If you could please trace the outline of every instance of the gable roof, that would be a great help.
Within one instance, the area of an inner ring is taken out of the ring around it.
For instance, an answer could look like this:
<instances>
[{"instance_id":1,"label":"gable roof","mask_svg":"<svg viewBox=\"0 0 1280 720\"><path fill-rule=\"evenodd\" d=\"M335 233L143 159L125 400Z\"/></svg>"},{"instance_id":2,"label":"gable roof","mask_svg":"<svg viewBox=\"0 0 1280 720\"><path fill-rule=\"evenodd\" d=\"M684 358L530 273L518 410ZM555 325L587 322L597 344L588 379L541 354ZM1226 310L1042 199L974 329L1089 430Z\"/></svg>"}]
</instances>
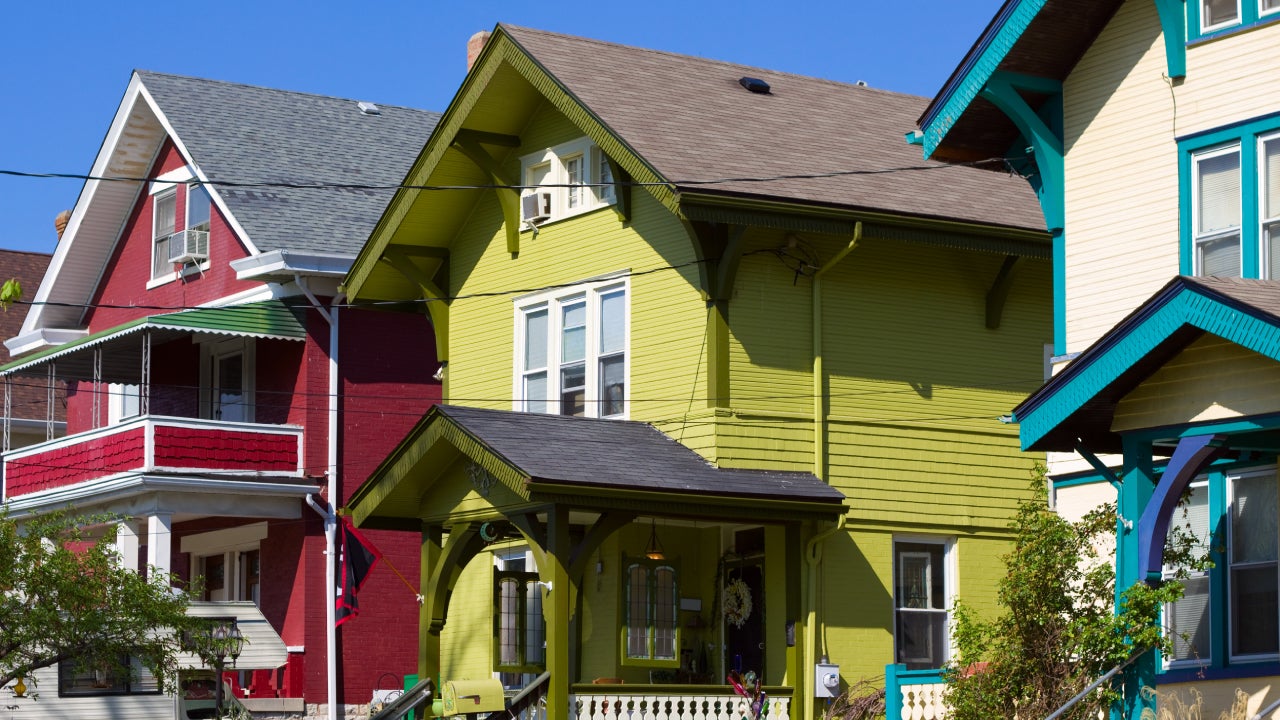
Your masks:
<instances>
[{"instance_id":1,"label":"gable roof","mask_svg":"<svg viewBox=\"0 0 1280 720\"><path fill-rule=\"evenodd\" d=\"M199 179L214 179L212 198L252 255L271 252L323 255L346 266L368 236L393 192L352 189L231 188L217 185L215 180L312 183L335 182L395 185L401 181L440 117L438 113L388 106L378 115L363 115L356 101L217 81L135 70L90 171L90 176L146 177L163 142L171 140ZM89 303L127 218L145 188L145 183L87 180L84 185L53 258L49 272L33 298L36 303L10 347L24 351L75 339L65 331L82 325L84 304Z\"/></svg>"},{"instance_id":2,"label":"gable roof","mask_svg":"<svg viewBox=\"0 0 1280 720\"><path fill-rule=\"evenodd\" d=\"M442 464L426 460L436 443L448 443L461 450L526 499L575 496L583 506L591 503L587 498L602 492L626 493L633 504L658 503L673 515L697 516L737 505L755 506L754 513L769 508L781 518L789 513L808 513L834 517L845 513L844 494L810 473L743 470L718 468L648 423L495 410L451 405L435 405L347 503L358 525L375 518L415 518L425 489L416 484L443 470Z\"/></svg>"},{"instance_id":3,"label":"gable roof","mask_svg":"<svg viewBox=\"0 0 1280 720\"><path fill-rule=\"evenodd\" d=\"M1067 367L1014 409L1024 450L1071 451L1078 438L1095 453L1121 451L1121 437L1110 429L1116 407L1122 398L1198 338L1209 332L1280 363L1280 281L1250 279L1177 276L1071 362Z\"/></svg>"},{"instance_id":4,"label":"gable roof","mask_svg":"<svg viewBox=\"0 0 1280 720\"><path fill-rule=\"evenodd\" d=\"M1035 195L1020 178L924 161L903 139L926 104L926 98L748 66L502 24L498 26L679 192L754 197L1040 230L1045 226ZM686 181L850 172L859 174L706 185ZM738 83L743 76L763 79L771 86L768 94L750 93Z\"/></svg>"},{"instance_id":5,"label":"gable roof","mask_svg":"<svg viewBox=\"0 0 1280 720\"><path fill-rule=\"evenodd\" d=\"M357 100L317 95L138 70L144 87L156 102L191 158L214 183L212 190L222 198L255 247L261 251L278 250L356 255L392 196L393 190L257 188L219 187L217 180L276 183L334 183L393 186L401 182L440 118L440 113L378 104L378 115L360 112Z\"/></svg>"}]
</instances>

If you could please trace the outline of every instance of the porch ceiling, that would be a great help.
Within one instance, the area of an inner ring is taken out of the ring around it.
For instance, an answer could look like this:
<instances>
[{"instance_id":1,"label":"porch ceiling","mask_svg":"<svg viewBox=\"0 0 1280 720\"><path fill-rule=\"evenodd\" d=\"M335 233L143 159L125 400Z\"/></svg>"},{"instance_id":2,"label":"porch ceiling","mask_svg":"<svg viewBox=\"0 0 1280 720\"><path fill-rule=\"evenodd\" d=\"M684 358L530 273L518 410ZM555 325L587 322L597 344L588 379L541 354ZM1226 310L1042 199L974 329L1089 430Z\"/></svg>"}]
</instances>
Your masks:
<instances>
[{"instance_id":1,"label":"porch ceiling","mask_svg":"<svg viewBox=\"0 0 1280 720\"><path fill-rule=\"evenodd\" d=\"M1221 278L1177 277L1076 358L1064 371L1049 381L1014 410L1015 421L1019 423L1023 449L1041 451L1072 451L1078 441L1094 453L1122 452L1122 436L1112 428L1118 404L1130 392L1197 339L1209 332L1280 363L1280 281ZM1249 440L1258 448L1276 444L1270 437Z\"/></svg>"},{"instance_id":2,"label":"porch ceiling","mask_svg":"<svg viewBox=\"0 0 1280 720\"><path fill-rule=\"evenodd\" d=\"M726 469L718 468L647 423L557 416L452 406L435 406L350 500L349 507L357 525L372 527L419 527L424 520L443 522L448 512L495 513L555 505L600 512L617 509L661 516L783 522L802 519L834 519L845 513L844 495L811 474ZM469 488L446 479L459 458L468 461Z\"/></svg>"},{"instance_id":3,"label":"porch ceiling","mask_svg":"<svg viewBox=\"0 0 1280 720\"><path fill-rule=\"evenodd\" d=\"M231 306L203 308L142 318L94 333L79 340L27 356L0 368L0 375L43 373L46 364L56 362L59 379L93 380L93 348L103 348L101 380L112 382L136 382L141 368L142 344L140 333L150 331L155 346L185 336L205 334L291 340L305 340L305 307L277 300Z\"/></svg>"}]
</instances>

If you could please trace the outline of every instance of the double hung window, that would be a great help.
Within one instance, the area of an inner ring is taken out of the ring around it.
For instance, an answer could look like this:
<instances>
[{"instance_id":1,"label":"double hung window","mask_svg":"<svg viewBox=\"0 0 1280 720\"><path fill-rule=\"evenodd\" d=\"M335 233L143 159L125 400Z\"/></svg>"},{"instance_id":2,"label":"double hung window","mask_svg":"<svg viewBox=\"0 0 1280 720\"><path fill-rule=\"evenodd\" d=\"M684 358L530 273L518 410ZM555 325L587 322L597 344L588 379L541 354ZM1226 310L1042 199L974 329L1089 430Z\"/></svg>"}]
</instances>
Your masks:
<instances>
[{"instance_id":1,"label":"double hung window","mask_svg":"<svg viewBox=\"0 0 1280 720\"><path fill-rule=\"evenodd\" d=\"M190 168L184 167L163 174L151 185L152 225L151 273L149 287L174 279L178 275L174 271L176 265L183 264L195 270L197 265L202 269L207 267L212 206L210 193L203 185L189 181L194 176Z\"/></svg>"},{"instance_id":2,"label":"double hung window","mask_svg":"<svg viewBox=\"0 0 1280 720\"><path fill-rule=\"evenodd\" d=\"M1180 143L1184 184L1184 246L1182 273L1202 276L1280 279L1280 117L1272 117L1183 139Z\"/></svg>"},{"instance_id":3,"label":"double hung window","mask_svg":"<svg viewBox=\"0 0 1280 720\"><path fill-rule=\"evenodd\" d=\"M948 660L948 595L950 591L947 576L947 545L939 542L896 542L894 575L895 629L896 663L906 664L908 669L926 669L943 667Z\"/></svg>"},{"instance_id":4,"label":"double hung window","mask_svg":"<svg viewBox=\"0 0 1280 720\"><path fill-rule=\"evenodd\" d=\"M1242 474L1231 479L1230 533L1228 559L1229 610L1231 619L1230 651L1232 658L1274 657L1280 649L1280 610L1277 567L1277 512L1279 507L1276 476L1274 470L1263 473Z\"/></svg>"},{"instance_id":5,"label":"double hung window","mask_svg":"<svg viewBox=\"0 0 1280 720\"><path fill-rule=\"evenodd\" d=\"M1189 37L1194 39L1223 31L1250 25L1271 19L1280 9L1280 0L1197 0L1187 4Z\"/></svg>"},{"instance_id":6,"label":"double hung window","mask_svg":"<svg viewBox=\"0 0 1280 720\"><path fill-rule=\"evenodd\" d=\"M1173 654L1165 659L1170 666L1179 663L1202 663L1211 656L1210 576L1207 570L1195 570L1183 577L1184 595L1181 599L1164 607L1164 624L1173 642ZM1193 536L1198 544L1192 550L1197 556L1209 551L1210 520L1208 482L1199 482L1192 485L1188 499L1171 520L1169 534L1171 539L1178 533ZM1163 575L1169 579L1178 574L1179 568L1166 564Z\"/></svg>"},{"instance_id":7,"label":"double hung window","mask_svg":"<svg viewBox=\"0 0 1280 720\"><path fill-rule=\"evenodd\" d=\"M623 640L624 646L624 663L640 662L647 665L677 666L679 659L678 615L679 601L677 569L667 560L624 558L623 590L624 612Z\"/></svg>"},{"instance_id":8,"label":"double hung window","mask_svg":"<svg viewBox=\"0 0 1280 720\"><path fill-rule=\"evenodd\" d=\"M559 295L541 295L519 301L516 308L517 343L515 409L520 411L593 417L620 417L626 414L628 311L626 282L604 281L577 286Z\"/></svg>"},{"instance_id":9,"label":"double hung window","mask_svg":"<svg viewBox=\"0 0 1280 720\"><path fill-rule=\"evenodd\" d=\"M549 198L549 211L543 219L553 221L612 204L615 198L613 174L607 156L586 137L525 156L522 160L524 185L528 186L523 195L546 194Z\"/></svg>"}]
</instances>

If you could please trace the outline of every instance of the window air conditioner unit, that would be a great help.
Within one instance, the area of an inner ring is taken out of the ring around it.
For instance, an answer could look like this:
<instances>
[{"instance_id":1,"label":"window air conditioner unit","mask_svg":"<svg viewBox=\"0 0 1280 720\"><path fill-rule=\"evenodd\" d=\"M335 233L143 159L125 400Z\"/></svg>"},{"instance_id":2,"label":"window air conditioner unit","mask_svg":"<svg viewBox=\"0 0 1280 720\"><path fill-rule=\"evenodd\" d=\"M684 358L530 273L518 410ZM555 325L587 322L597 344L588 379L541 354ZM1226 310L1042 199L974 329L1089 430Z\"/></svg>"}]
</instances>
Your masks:
<instances>
[{"instance_id":1,"label":"window air conditioner unit","mask_svg":"<svg viewBox=\"0 0 1280 720\"><path fill-rule=\"evenodd\" d=\"M522 197L522 220L535 224L542 222L550 218L551 214L551 193L547 191L537 191Z\"/></svg>"},{"instance_id":2,"label":"window air conditioner unit","mask_svg":"<svg viewBox=\"0 0 1280 720\"><path fill-rule=\"evenodd\" d=\"M190 229L177 232L169 236L168 249L168 259L170 263L198 263L208 258L208 231Z\"/></svg>"}]
</instances>

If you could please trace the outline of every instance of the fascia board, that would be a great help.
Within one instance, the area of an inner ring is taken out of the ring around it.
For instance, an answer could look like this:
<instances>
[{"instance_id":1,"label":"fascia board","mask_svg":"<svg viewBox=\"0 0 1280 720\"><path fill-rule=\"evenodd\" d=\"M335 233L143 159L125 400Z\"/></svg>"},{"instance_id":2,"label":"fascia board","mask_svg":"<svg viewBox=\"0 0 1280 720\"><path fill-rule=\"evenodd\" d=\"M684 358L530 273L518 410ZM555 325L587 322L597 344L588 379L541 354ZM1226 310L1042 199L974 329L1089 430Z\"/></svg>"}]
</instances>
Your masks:
<instances>
[{"instance_id":1,"label":"fascia board","mask_svg":"<svg viewBox=\"0 0 1280 720\"><path fill-rule=\"evenodd\" d=\"M291 276L295 274L311 276L341 278L345 276L354 261L354 256L322 253L298 253L285 250L274 250L229 262L230 267L235 271L237 280L253 280L273 276Z\"/></svg>"},{"instance_id":2,"label":"fascia board","mask_svg":"<svg viewBox=\"0 0 1280 720\"><path fill-rule=\"evenodd\" d=\"M15 336L4 341L5 346L12 356L16 356L78 340L88 335L87 329L68 329L46 328L36 330L32 332Z\"/></svg>"}]
</instances>

